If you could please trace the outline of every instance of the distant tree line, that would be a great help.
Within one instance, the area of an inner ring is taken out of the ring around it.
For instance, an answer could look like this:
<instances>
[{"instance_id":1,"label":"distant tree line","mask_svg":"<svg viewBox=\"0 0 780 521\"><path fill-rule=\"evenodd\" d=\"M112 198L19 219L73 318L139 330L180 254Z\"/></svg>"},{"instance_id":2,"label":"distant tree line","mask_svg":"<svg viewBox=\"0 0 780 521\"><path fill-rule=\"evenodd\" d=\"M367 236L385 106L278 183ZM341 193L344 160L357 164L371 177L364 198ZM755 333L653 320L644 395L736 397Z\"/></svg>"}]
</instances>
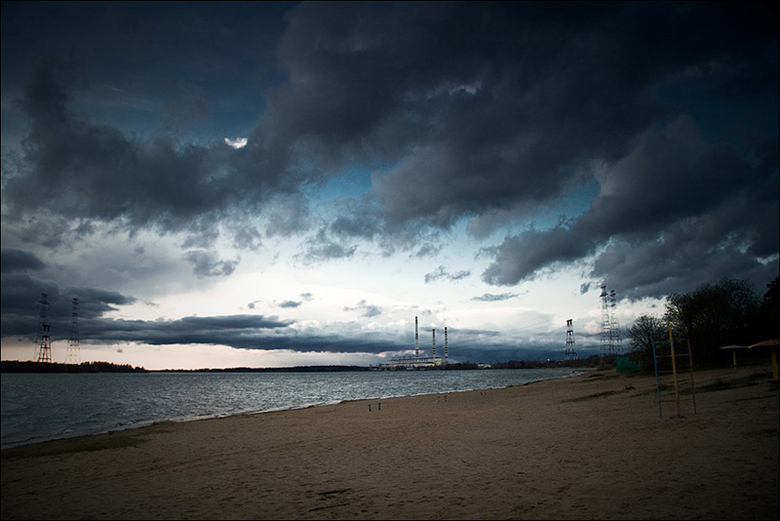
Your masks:
<instances>
[{"instance_id":1,"label":"distant tree line","mask_svg":"<svg viewBox=\"0 0 780 521\"><path fill-rule=\"evenodd\" d=\"M632 355L643 365L653 367L653 345L668 344L670 328L675 342L686 349L689 341L694 361L698 366L728 361L732 355L719 347L731 345L749 345L766 340L780 338L780 298L777 277L768 286L762 300L748 281L740 279L724 278L716 283L704 283L689 293L672 293L666 299L666 311L662 317L651 314L640 315L628 331L628 337L633 350Z\"/></svg>"},{"instance_id":2,"label":"distant tree line","mask_svg":"<svg viewBox=\"0 0 780 521\"><path fill-rule=\"evenodd\" d=\"M91 362L84 362L80 364L68 364L26 361L11 361L5 360L0 363L0 372L5 373L117 373L131 373L148 372L142 367L134 367L128 364L119 365L101 361Z\"/></svg>"},{"instance_id":3,"label":"distant tree line","mask_svg":"<svg viewBox=\"0 0 780 521\"><path fill-rule=\"evenodd\" d=\"M505 362L500 362L491 364L491 368L496 369L534 369L547 368L570 367L576 368L589 367L599 367L606 364L614 364L615 356L608 356L604 357L597 355L591 355L590 357L566 360L512 360Z\"/></svg>"},{"instance_id":4,"label":"distant tree line","mask_svg":"<svg viewBox=\"0 0 780 521\"><path fill-rule=\"evenodd\" d=\"M104 373L108 372L116 373L177 372L283 372L336 372L359 371L370 371L371 367L359 366L343 366L339 365L283 367L273 368L258 368L242 367L219 369L198 369L194 370L184 369L148 370L142 367L134 367L128 364L120 365L104 362L84 362L80 364L68 364L25 361L2 361L1 372L6 373Z\"/></svg>"},{"instance_id":5,"label":"distant tree line","mask_svg":"<svg viewBox=\"0 0 780 521\"><path fill-rule=\"evenodd\" d=\"M232 372L230 373L263 372L283 373L292 372L341 372L370 371L372 368L365 366L356 366L352 365L348 366L340 365L325 365L321 366L306 366L284 367L258 368L243 367L216 369L211 369L207 368L201 369L167 369L154 372Z\"/></svg>"},{"instance_id":6,"label":"distant tree line","mask_svg":"<svg viewBox=\"0 0 780 521\"><path fill-rule=\"evenodd\" d=\"M450 370L471 370L480 368L478 363L466 361L467 362L448 363L438 367L435 369Z\"/></svg>"}]
</instances>

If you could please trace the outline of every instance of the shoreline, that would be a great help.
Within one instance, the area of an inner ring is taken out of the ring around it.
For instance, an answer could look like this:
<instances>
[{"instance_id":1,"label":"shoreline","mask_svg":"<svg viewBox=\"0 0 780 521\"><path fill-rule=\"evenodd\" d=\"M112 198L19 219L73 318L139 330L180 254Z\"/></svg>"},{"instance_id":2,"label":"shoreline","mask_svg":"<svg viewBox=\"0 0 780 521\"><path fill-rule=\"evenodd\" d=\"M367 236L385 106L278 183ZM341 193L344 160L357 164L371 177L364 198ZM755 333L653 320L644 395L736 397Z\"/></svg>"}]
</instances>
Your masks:
<instances>
[{"instance_id":1,"label":"shoreline","mask_svg":"<svg viewBox=\"0 0 780 521\"><path fill-rule=\"evenodd\" d=\"M778 394L763 378L765 366L696 372L697 414L693 414L689 397L683 398L681 419L672 417L672 404L659 419L654 376L630 376L598 371L567 378L554 378L503 388L380 399L346 401L334 405L175 423L165 422L141 428L20 446L2 451L2 519L108 518L186 519L609 519L776 518L778 514Z\"/></svg>"},{"instance_id":2,"label":"shoreline","mask_svg":"<svg viewBox=\"0 0 780 521\"><path fill-rule=\"evenodd\" d=\"M227 418L235 416L262 414L271 412L292 411L314 407L328 406L351 401L359 401L385 399L403 397L423 396L442 393L424 392L419 394L389 395L380 397L352 398L339 399L315 403L309 403L257 410L246 410L239 412L206 414L195 416L191 415L135 421L120 422L110 427L97 427L84 431L65 433L59 433L46 436L33 437L22 441L14 441L3 444L0 450L4 450L41 443L79 438L87 436L93 436L144 428L161 423L184 423L188 422ZM547 377L520 384L513 384L506 386L521 385L549 379L568 378L583 373L583 368L565 368L572 373L559 376ZM479 388L458 390L443 391L449 393L479 391ZM525 371L525 369L519 369L516 371ZM505 387L493 387L499 389Z\"/></svg>"}]
</instances>

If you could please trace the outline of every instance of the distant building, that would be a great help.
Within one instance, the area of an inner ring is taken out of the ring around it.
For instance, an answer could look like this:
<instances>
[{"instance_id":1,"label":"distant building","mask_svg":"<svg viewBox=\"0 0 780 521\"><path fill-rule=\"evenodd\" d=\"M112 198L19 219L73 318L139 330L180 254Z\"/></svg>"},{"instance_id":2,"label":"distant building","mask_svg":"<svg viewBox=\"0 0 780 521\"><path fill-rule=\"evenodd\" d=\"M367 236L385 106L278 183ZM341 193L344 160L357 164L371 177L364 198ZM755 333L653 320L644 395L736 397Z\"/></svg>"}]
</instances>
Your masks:
<instances>
[{"instance_id":1,"label":"distant building","mask_svg":"<svg viewBox=\"0 0 780 521\"><path fill-rule=\"evenodd\" d=\"M413 358L399 358L393 359L384 364L380 364L380 369L385 370L411 370L431 368L439 367L444 365L444 360L440 357L429 357Z\"/></svg>"}]
</instances>

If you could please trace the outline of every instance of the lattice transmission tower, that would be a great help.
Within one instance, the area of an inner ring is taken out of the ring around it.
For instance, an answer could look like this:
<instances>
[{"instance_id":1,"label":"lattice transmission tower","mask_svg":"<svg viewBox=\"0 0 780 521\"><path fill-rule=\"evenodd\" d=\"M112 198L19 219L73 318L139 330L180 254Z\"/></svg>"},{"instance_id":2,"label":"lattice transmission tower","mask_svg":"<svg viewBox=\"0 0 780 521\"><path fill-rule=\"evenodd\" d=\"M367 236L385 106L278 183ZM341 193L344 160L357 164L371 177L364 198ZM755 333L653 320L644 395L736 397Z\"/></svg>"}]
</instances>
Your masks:
<instances>
[{"instance_id":1,"label":"lattice transmission tower","mask_svg":"<svg viewBox=\"0 0 780 521\"><path fill-rule=\"evenodd\" d=\"M445 358L445 364L448 364L448 328L446 327L444 328L445 342Z\"/></svg>"},{"instance_id":2,"label":"lattice transmission tower","mask_svg":"<svg viewBox=\"0 0 780 521\"><path fill-rule=\"evenodd\" d=\"M36 361L52 363L51 342L51 325L49 321L49 308L48 295L42 292L42 297L39 303L39 319L36 346Z\"/></svg>"},{"instance_id":3,"label":"lattice transmission tower","mask_svg":"<svg viewBox=\"0 0 780 521\"><path fill-rule=\"evenodd\" d=\"M73 298L72 301L71 324L70 336L68 342L68 350L66 363L80 365L80 336L78 320L78 315L79 303L78 298Z\"/></svg>"},{"instance_id":4,"label":"lattice transmission tower","mask_svg":"<svg viewBox=\"0 0 780 521\"><path fill-rule=\"evenodd\" d=\"M615 290L610 290L609 301L610 299L610 329L611 343L615 354L619 354L623 352L622 338L616 307L616 299Z\"/></svg>"},{"instance_id":5,"label":"lattice transmission tower","mask_svg":"<svg viewBox=\"0 0 780 521\"><path fill-rule=\"evenodd\" d=\"M608 355L619 354L622 350L622 338L616 311L616 299L615 290L607 291L606 285L601 286L602 292L600 296L602 303L602 355Z\"/></svg>"},{"instance_id":6,"label":"lattice transmission tower","mask_svg":"<svg viewBox=\"0 0 780 521\"><path fill-rule=\"evenodd\" d=\"M602 355L606 355L613 354L612 349L610 329L611 331L611 325L609 301L609 293L607 292L606 285L601 286L602 291L600 295L602 310L602 348L601 346Z\"/></svg>"},{"instance_id":7,"label":"lattice transmission tower","mask_svg":"<svg viewBox=\"0 0 780 521\"><path fill-rule=\"evenodd\" d=\"M418 318L419 317L415 316L415 358L419 358L419 345L418 326Z\"/></svg>"},{"instance_id":8,"label":"lattice transmission tower","mask_svg":"<svg viewBox=\"0 0 780 521\"><path fill-rule=\"evenodd\" d=\"M573 336L573 320L568 318L567 323L566 348L565 349L565 360L574 360L578 359L575 347L575 342Z\"/></svg>"}]
</instances>

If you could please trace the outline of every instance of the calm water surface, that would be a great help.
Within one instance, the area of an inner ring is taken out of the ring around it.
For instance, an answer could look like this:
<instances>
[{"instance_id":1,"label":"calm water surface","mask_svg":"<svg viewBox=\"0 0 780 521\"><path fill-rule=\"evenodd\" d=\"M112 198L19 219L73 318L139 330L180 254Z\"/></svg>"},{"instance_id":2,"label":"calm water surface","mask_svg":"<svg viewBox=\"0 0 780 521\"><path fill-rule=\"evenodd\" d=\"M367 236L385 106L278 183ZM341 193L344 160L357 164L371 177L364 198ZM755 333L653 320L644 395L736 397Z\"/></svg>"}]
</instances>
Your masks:
<instances>
[{"instance_id":1,"label":"calm water surface","mask_svg":"<svg viewBox=\"0 0 780 521\"><path fill-rule=\"evenodd\" d=\"M54 439L143 426L162 421L182 421L249 413L256 413L337 403L346 400L370 399L507 387L539 380L571 376L577 373L570 369L512 370L302 373L184 373L2 374L1 419L2 448Z\"/></svg>"}]
</instances>

